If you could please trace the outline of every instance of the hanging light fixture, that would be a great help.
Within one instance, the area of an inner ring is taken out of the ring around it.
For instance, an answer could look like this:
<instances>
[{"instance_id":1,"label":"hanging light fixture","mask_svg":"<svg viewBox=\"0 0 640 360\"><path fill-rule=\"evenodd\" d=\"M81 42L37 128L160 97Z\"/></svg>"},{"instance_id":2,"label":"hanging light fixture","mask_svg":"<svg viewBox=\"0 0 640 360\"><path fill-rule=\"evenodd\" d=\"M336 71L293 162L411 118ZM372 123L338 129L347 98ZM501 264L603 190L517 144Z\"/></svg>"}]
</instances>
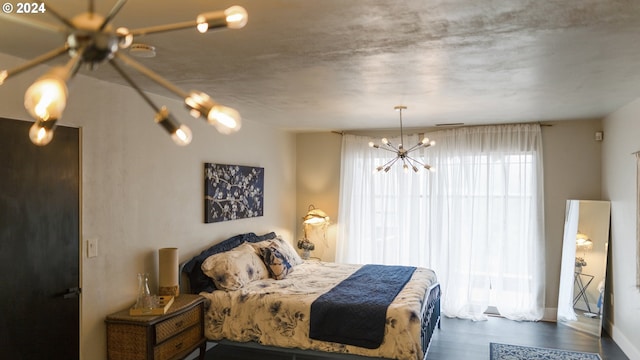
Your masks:
<instances>
[{"instance_id":1,"label":"hanging light fixture","mask_svg":"<svg viewBox=\"0 0 640 360\"><path fill-rule=\"evenodd\" d=\"M407 149L404 146L404 139L402 119L402 111L408 108L405 106L399 105L394 107L395 110L399 111L400 127L400 139L401 143L396 147L386 138L382 138L382 145L378 145L372 142L369 142L369 146L377 149L381 149L395 153L396 157L384 164L377 167L376 170L388 172L393 165L400 160L402 161L404 171L408 172L410 167L414 172L418 172L418 165L428 170L432 171L436 170L433 167L420 161L415 158L410 156L409 153L420 148L434 146L436 142L425 137L418 143L412 147Z\"/></svg>"},{"instance_id":2,"label":"hanging light fixture","mask_svg":"<svg viewBox=\"0 0 640 360\"><path fill-rule=\"evenodd\" d=\"M97 64L108 61L116 70L156 112L155 121L168 132L175 143L179 145L188 145L192 137L191 130L177 121L166 108L155 105L151 100L133 81L117 63L122 62L183 99L192 116L203 118L220 132L226 134L238 131L242 125L239 113L234 109L218 104L207 95L198 91L185 92L154 72L125 55L118 50L129 48L136 37L155 33L192 28L202 33L221 28L240 29L246 25L248 17L245 9L239 6L233 6L223 11L208 12L198 15L195 20L131 30L124 28L113 29L110 23L127 1L119 0L105 17L94 12L94 0L89 0L88 11L69 20L61 15L48 4L44 4L38 9L56 17L64 26L57 26L36 20L19 17L2 16L21 23L62 34L67 38L64 45L37 57L13 69L0 71L0 86L7 79L66 53L71 58L65 66L53 68L29 87L25 94L25 108L36 121L28 133L33 144L44 146L52 140L56 123L61 117L67 102L68 91L66 85L84 63L93 70Z\"/></svg>"}]
</instances>

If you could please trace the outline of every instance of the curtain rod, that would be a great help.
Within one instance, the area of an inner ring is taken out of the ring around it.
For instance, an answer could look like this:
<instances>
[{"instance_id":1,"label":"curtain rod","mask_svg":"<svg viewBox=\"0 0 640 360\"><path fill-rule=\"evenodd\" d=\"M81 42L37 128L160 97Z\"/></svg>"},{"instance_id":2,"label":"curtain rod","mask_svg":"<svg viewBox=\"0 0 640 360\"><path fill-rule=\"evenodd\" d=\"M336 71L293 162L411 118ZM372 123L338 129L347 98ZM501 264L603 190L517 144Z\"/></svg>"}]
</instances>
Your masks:
<instances>
[{"instance_id":1,"label":"curtain rod","mask_svg":"<svg viewBox=\"0 0 640 360\"><path fill-rule=\"evenodd\" d=\"M427 127L428 130L423 130L426 128L409 128L409 130L414 129L420 129L425 131L437 131L441 129L465 128L476 127L489 126L510 125L533 124L538 124L542 127L552 127L554 124L549 124L538 122L527 122L523 123L500 123L490 124L468 125L440 126L435 126ZM342 135L349 134L367 132L367 131L372 132L384 131L393 130L393 128L387 128L385 129L369 129L353 130L331 131L331 133Z\"/></svg>"}]
</instances>

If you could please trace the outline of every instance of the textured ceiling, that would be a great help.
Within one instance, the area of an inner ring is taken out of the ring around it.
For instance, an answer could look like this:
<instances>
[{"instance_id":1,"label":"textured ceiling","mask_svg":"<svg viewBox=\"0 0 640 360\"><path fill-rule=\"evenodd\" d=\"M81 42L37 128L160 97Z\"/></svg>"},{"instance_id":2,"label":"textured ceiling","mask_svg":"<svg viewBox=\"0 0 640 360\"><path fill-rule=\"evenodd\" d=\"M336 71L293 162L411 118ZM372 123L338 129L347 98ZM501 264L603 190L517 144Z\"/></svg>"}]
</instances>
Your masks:
<instances>
[{"instance_id":1,"label":"textured ceiling","mask_svg":"<svg viewBox=\"0 0 640 360\"><path fill-rule=\"evenodd\" d=\"M640 96L640 1L632 0L251 0L225 1L184 0L130 0L114 20L113 25L135 28L193 19L199 12L222 9L235 4L245 6L250 16L245 29L217 31L203 35L191 30L150 35L136 40L157 47L157 57L138 60L185 90L202 90L219 102L239 110L245 121L260 122L296 131L380 129L397 127L398 116L392 109L401 103L409 108L402 115L406 127L426 127L444 123L482 124L600 118ZM64 36L10 21L4 15L0 20L0 52L28 59L62 44ZM59 0L47 2L60 13L70 17L87 10L87 2L79 0ZM93 71L82 69L81 73L114 82L125 84L110 67L105 65ZM166 95L170 93L136 76L136 80L148 91ZM15 15L58 25L51 14L29 15ZM96 12L106 14L116 1L97 1Z\"/></svg>"}]
</instances>

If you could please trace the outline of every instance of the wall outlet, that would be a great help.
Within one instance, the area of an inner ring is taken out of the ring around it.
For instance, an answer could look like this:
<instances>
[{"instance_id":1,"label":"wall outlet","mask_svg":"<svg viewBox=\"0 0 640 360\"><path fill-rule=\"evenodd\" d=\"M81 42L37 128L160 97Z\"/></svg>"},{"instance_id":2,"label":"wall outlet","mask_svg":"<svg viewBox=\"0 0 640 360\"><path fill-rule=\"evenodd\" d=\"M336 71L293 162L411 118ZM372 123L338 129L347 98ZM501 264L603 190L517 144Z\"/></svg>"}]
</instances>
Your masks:
<instances>
[{"instance_id":1,"label":"wall outlet","mask_svg":"<svg viewBox=\"0 0 640 360\"><path fill-rule=\"evenodd\" d=\"M98 241L97 237L92 239L88 239L87 242L87 257L89 258L93 258L98 256Z\"/></svg>"}]
</instances>

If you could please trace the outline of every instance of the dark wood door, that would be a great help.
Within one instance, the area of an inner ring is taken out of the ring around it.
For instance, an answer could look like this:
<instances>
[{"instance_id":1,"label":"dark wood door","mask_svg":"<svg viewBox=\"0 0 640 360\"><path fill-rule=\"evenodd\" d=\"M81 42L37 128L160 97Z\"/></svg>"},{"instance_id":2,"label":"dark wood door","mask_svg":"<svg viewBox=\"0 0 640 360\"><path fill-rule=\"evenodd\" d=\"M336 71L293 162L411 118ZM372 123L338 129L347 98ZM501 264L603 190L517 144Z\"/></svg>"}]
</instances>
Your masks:
<instances>
[{"instance_id":1,"label":"dark wood door","mask_svg":"<svg viewBox=\"0 0 640 360\"><path fill-rule=\"evenodd\" d=\"M0 118L0 324L0 357L8 359L79 359L79 296L73 289L79 288L79 228L80 160L79 129L59 126L51 143L43 147L32 145L27 134L32 123Z\"/></svg>"}]
</instances>

